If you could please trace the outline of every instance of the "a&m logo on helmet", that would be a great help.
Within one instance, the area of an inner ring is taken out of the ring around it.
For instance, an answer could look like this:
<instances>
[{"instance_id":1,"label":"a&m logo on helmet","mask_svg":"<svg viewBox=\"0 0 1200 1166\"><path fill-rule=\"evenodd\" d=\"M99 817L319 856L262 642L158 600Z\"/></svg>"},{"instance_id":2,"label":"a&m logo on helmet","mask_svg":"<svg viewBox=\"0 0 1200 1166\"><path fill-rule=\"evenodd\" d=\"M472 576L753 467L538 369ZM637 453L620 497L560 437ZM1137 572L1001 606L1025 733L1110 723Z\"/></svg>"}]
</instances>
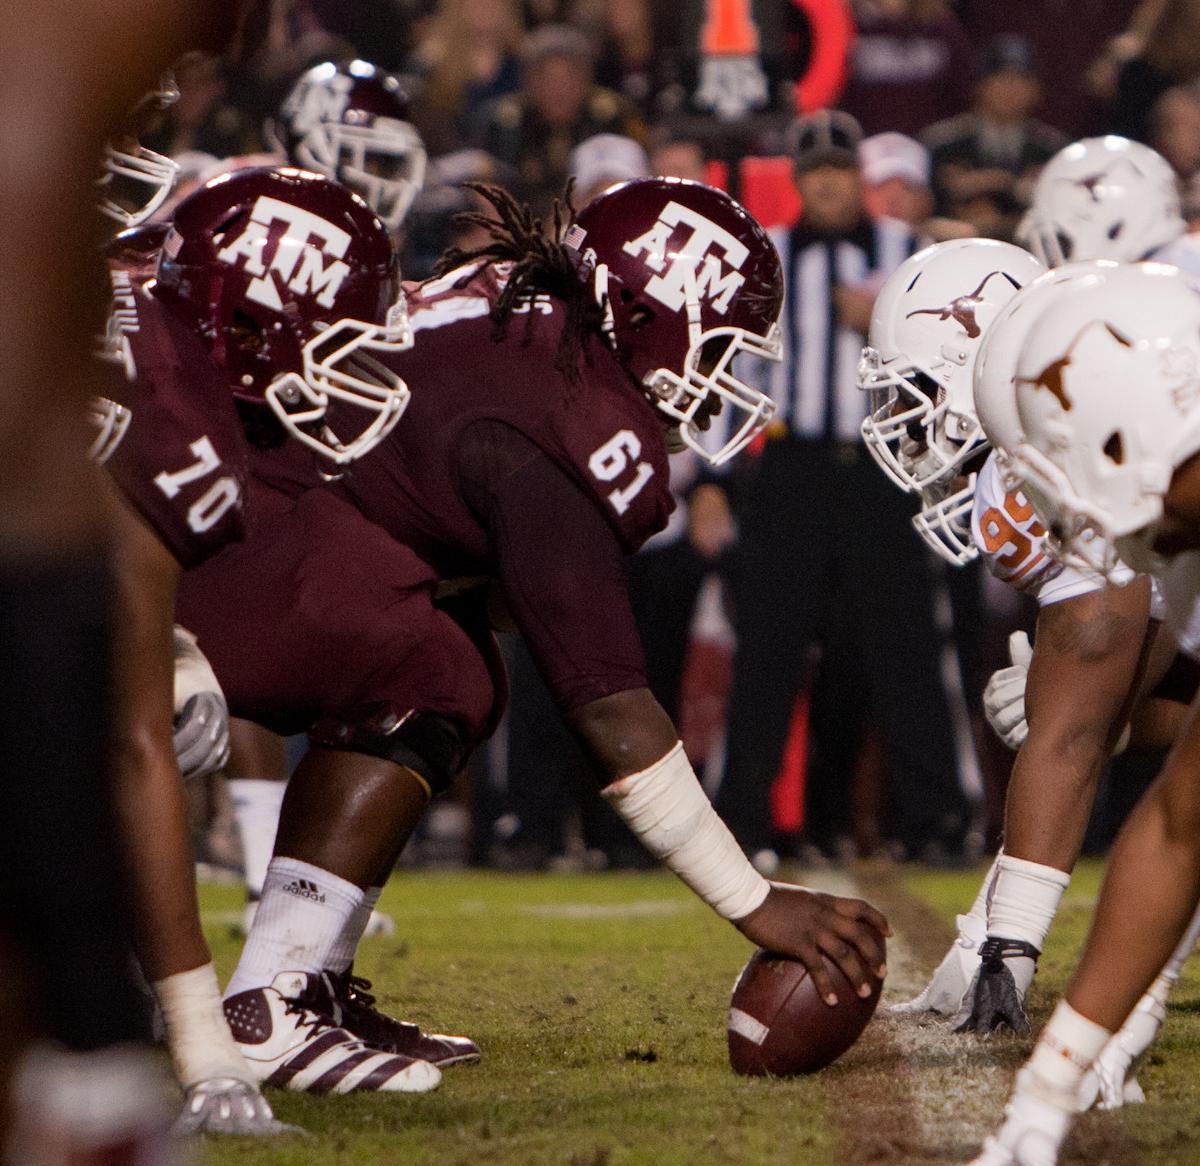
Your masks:
<instances>
[{"instance_id":1,"label":"a&m logo on helmet","mask_svg":"<svg viewBox=\"0 0 1200 1166\"><path fill-rule=\"evenodd\" d=\"M236 266L242 263L246 272L254 276L246 292L249 299L277 310L284 309L279 287L285 287L297 295L313 297L322 307L331 308L350 267L342 260L351 242L350 234L317 215L286 202L267 196L259 196L243 231L218 251L220 261ZM274 237L274 253L267 258Z\"/></svg>"},{"instance_id":2,"label":"a&m logo on helmet","mask_svg":"<svg viewBox=\"0 0 1200 1166\"><path fill-rule=\"evenodd\" d=\"M723 315L727 313L732 299L746 280L739 270L749 255L748 248L735 236L702 215L674 201L665 205L654 224L642 236L623 245L624 252L636 258L642 257L647 267L657 273L646 285L645 292L674 311L682 311L691 293L700 301L709 301L713 309ZM672 240L680 226L690 230L687 240L672 245Z\"/></svg>"},{"instance_id":3,"label":"a&m logo on helmet","mask_svg":"<svg viewBox=\"0 0 1200 1166\"><path fill-rule=\"evenodd\" d=\"M326 64L301 83L289 97L281 111L283 118L289 122L295 135L302 137L326 122L340 122L348 106L354 78L338 72L333 64Z\"/></svg>"}]
</instances>

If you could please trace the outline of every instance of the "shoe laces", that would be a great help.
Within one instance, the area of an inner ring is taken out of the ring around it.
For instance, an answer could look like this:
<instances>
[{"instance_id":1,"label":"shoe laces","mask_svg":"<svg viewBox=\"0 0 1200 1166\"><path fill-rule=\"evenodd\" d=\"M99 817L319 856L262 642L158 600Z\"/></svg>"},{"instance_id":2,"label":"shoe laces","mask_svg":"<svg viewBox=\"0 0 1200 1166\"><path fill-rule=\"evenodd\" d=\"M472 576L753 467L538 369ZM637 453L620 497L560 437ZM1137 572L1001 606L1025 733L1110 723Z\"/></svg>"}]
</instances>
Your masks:
<instances>
[{"instance_id":1,"label":"shoe laces","mask_svg":"<svg viewBox=\"0 0 1200 1166\"><path fill-rule=\"evenodd\" d=\"M376 998L370 991L373 986L373 982L365 978L357 976L348 971L340 978L348 1002L368 1008L374 1008L376 1004Z\"/></svg>"},{"instance_id":2,"label":"shoe laces","mask_svg":"<svg viewBox=\"0 0 1200 1166\"><path fill-rule=\"evenodd\" d=\"M315 1036L327 1029L332 1029L337 1027L334 1020L313 1008L311 1002L302 997L296 998L285 998L285 1015L296 1014L295 1028L308 1028L311 1036Z\"/></svg>"}]
</instances>

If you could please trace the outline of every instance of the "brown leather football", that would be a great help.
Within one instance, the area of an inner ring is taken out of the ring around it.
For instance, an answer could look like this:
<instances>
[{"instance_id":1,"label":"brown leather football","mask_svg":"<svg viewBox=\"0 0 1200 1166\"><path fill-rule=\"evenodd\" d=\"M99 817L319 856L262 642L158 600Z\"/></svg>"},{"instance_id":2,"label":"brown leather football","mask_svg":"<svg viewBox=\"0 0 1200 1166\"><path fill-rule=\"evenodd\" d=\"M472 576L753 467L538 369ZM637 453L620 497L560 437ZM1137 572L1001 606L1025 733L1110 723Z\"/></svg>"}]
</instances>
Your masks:
<instances>
[{"instance_id":1,"label":"brown leather football","mask_svg":"<svg viewBox=\"0 0 1200 1166\"><path fill-rule=\"evenodd\" d=\"M878 1003L882 981L872 979L873 993L862 999L838 967L826 958L826 965L834 982L839 1004L830 1007L821 998L802 962L760 949L753 954L734 984L728 1023L728 1044L731 1067L737 1074L782 1077L816 1072L834 1061L855 1042L871 1018Z\"/></svg>"}]
</instances>

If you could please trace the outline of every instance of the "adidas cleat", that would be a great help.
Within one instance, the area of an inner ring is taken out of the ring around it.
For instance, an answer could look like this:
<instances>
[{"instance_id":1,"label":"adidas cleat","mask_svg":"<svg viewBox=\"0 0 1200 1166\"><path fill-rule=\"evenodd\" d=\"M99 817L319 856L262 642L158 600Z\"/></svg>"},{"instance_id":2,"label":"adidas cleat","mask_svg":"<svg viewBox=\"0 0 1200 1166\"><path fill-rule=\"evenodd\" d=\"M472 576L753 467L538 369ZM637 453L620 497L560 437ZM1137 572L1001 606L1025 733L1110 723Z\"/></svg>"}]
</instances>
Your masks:
<instances>
[{"instance_id":1,"label":"adidas cleat","mask_svg":"<svg viewBox=\"0 0 1200 1166\"><path fill-rule=\"evenodd\" d=\"M335 1023L321 1004L329 995L322 978L301 972L284 972L276 976L270 987L247 990L225 1000L223 1010L235 1040L255 1077L266 1086L318 1094L383 1091L388 1092L424 1092L436 1088L442 1078L439 1069L426 1061L382 1050L369 1044Z\"/></svg>"},{"instance_id":2,"label":"adidas cleat","mask_svg":"<svg viewBox=\"0 0 1200 1166\"><path fill-rule=\"evenodd\" d=\"M373 1046L401 1055L427 1061L441 1068L458 1064L472 1064L481 1060L481 1050L475 1042L467 1037L424 1032L417 1024L393 1018L377 1009L375 997L370 994L371 982L356 976L349 970L344 973L325 973L324 977L332 994L333 1006L329 1011L339 1024Z\"/></svg>"}]
</instances>

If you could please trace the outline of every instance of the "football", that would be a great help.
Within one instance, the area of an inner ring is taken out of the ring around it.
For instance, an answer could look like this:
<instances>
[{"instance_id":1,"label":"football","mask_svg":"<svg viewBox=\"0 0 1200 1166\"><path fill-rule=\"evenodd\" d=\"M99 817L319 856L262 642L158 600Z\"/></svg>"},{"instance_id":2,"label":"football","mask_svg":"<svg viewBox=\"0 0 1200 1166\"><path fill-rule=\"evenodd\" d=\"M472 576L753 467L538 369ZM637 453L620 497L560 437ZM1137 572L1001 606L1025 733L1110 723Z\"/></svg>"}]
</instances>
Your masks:
<instances>
[{"instance_id":1,"label":"football","mask_svg":"<svg viewBox=\"0 0 1200 1166\"><path fill-rule=\"evenodd\" d=\"M751 956L734 985L728 1023L728 1046L731 1065L736 1074L785 1077L816 1072L834 1061L855 1042L871 1018L878 1003L882 981L874 980L871 996L860 998L839 968L826 958L826 965L835 982L838 1004L830 1007L821 998L804 965L797 960L759 949Z\"/></svg>"}]
</instances>

